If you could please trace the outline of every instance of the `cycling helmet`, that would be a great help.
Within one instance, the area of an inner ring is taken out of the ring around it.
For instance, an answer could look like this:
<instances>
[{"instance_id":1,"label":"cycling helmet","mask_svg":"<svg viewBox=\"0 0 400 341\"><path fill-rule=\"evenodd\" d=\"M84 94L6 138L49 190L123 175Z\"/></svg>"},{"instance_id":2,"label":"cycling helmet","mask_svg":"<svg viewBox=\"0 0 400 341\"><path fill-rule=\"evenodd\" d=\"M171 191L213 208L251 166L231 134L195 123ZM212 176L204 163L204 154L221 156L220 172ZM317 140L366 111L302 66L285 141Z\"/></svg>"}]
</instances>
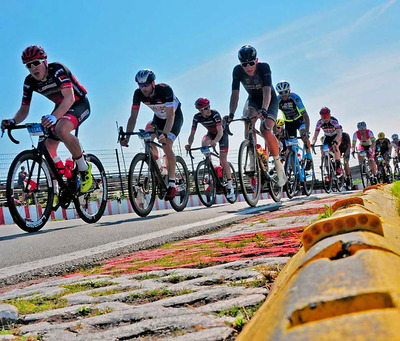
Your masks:
<instances>
[{"instance_id":1,"label":"cycling helmet","mask_svg":"<svg viewBox=\"0 0 400 341\"><path fill-rule=\"evenodd\" d=\"M285 124L284 120L282 119L277 119L276 124L277 127L283 127Z\"/></svg>"},{"instance_id":2,"label":"cycling helmet","mask_svg":"<svg viewBox=\"0 0 400 341\"><path fill-rule=\"evenodd\" d=\"M381 133L378 133L378 139L384 139L385 138L385 134L383 132L379 132Z\"/></svg>"},{"instance_id":3,"label":"cycling helmet","mask_svg":"<svg viewBox=\"0 0 400 341\"><path fill-rule=\"evenodd\" d=\"M32 45L28 47L22 52L21 58L24 65L25 64L35 60L42 59L47 59L47 55L43 48L41 46L37 45Z\"/></svg>"},{"instance_id":4,"label":"cycling helmet","mask_svg":"<svg viewBox=\"0 0 400 341\"><path fill-rule=\"evenodd\" d=\"M152 70L148 69L139 70L135 77L135 81L138 83L152 83L156 78L156 76Z\"/></svg>"},{"instance_id":5,"label":"cycling helmet","mask_svg":"<svg viewBox=\"0 0 400 341\"><path fill-rule=\"evenodd\" d=\"M200 109L210 106L210 101L206 98L199 98L195 101L195 105L196 109Z\"/></svg>"},{"instance_id":6,"label":"cycling helmet","mask_svg":"<svg viewBox=\"0 0 400 341\"><path fill-rule=\"evenodd\" d=\"M276 91L277 89L278 93L280 93L284 91L290 91L290 84L286 81L283 80L279 82L276 86Z\"/></svg>"},{"instance_id":7,"label":"cycling helmet","mask_svg":"<svg viewBox=\"0 0 400 341\"><path fill-rule=\"evenodd\" d=\"M253 61L255 60L257 56L257 52L255 48L249 45L244 45L238 52L238 57L240 61L240 62L244 62Z\"/></svg>"},{"instance_id":8,"label":"cycling helmet","mask_svg":"<svg viewBox=\"0 0 400 341\"><path fill-rule=\"evenodd\" d=\"M394 140L400 139L399 138L398 134L393 134L392 137L393 141Z\"/></svg>"},{"instance_id":9,"label":"cycling helmet","mask_svg":"<svg viewBox=\"0 0 400 341\"><path fill-rule=\"evenodd\" d=\"M320 114L321 116L330 115L330 109L327 107L323 107L322 109L321 107Z\"/></svg>"},{"instance_id":10,"label":"cycling helmet","mask_svg":"<svg viewBox=\"0 0 400 341\"><path fill-rule=\"evenodd\" d=\"M357 124L357 129L360 130L365 130L367 126L365 122L363 121L359 122Z\"/></svg>"}]
</instances>

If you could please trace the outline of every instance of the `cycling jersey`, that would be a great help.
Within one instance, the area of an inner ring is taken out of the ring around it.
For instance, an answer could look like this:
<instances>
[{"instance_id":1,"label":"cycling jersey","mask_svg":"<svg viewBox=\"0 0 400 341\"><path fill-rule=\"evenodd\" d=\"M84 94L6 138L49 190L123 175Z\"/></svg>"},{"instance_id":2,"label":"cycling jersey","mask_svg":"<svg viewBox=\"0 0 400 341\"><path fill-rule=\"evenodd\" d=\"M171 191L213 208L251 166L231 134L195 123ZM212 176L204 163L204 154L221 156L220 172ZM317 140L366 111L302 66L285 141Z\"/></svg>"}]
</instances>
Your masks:
<instances>
[{"instance_id":1,"label":"cycling jersey","mask_svg":"<svg viewBox=\"0 0 400 341\"><path fill-rule=\"evenodd\" d=\"M368 129L366 129L365 132L365 136L362 137L362 136L359 130L356 131L353 135L352 143L352 147L353 149L357 141L357 139L359 140L362 146L369 146L373 143L372 142L376 140L374 136L373 132Z\"/></svg>"},{"instance_id":2,"label":"cycling jersey","mask_svg":"<svg viewBox=\"0 0 400 341\"><path fill-rule=\"evenodd\" d=\"M400 140L397 141L397 142L393 140L391 143L391 144L396 152L400 151Z\"/></svg>"},{"instance_id":3,"label":"cycling jersey","mask_svg":"<svg viewBox=\"0 0 400 341\"><path fill-rule=\"evenodd\" d=\"M219 113L215 110L211 110L211 115L207 117L203 116L200 112L196 114L193 118L192 131L196 131L198 123L201 123L209 132L213 134L217 134L217 126L220 126L222 123L221 117Z\"/></svg>"},{"instance_id":4,"label":"cycling jersey","mask_svg":"<svg viewBox=\"0 0 400 341\"><path fill-rule=\"evenodd\" d=\"M23 96L22 101L22 105L26 105L29 106L32 98L32 95L34 91L39 93L46 97L56 104L56 106L60 105L64 98L61 92L62 89L69 88L73 88L75 100L75 102L85 97L87 93L86 89L81 85L79 83L66 66L60 63L48 63L48 72L46 80L42 81L38 81L31 75L29 75L25 78Z\"/></svg>"},{"instance_id":5,"label":"cycling jersey","mask_svg":"<svg viewBox=\"0 0 400 341\"><path fill-rule=\"evenodd\" d=\"M379 149L382 155L389 151L389 148L391 144L390 140L386 138L382 138L384 139L377 139L376 142L376 147L377 151Z\"/></svg>"},{"instance_id":6,"label":"cycling jersey","mask_svg":"<svg viewBox=\"0 0 400 341\"><path fill-rule=\"evenodd\" d=\"M334 136L337 134L336 131L337 129L341 129L337 119L332 116L331 116L329 121L326 124L322 119L318 120L318 121L316 125L315 131L319 132L321 128L322 129L323 129L325 137L326 136Z\"/></svg>"},{"instance_id":7,"label":"cycling jersey","mask_svg":"<svg viewBox=\"0 0 400 341\"><path fill-rule=\"evenodd\" d=\"M176 113L180 109L181 105L180 101L178 99L174 94L172 88L166 84L160 83L155 85L154 93L154 97L146 97L139 88L134 92L132 108L139 111L141 101L150 108L158 118L165 120L167 119L167 107L173 107Z\"/></svg>"},{"instance_id":8,"label":"cycling jersey","mask_svg":"<svg viewBox=\"0 0 400 341\"><path fill-rule=\"evenodd\" d=\"M265 118L270 118L276 120L278 109L278 102L274 87L272 85L271 69L267 63L261 62L256 64L257 66L254 75L251 76L246 73L240 64L234 68L233 73L232 90L239 90L241 83L249 95L246 106L254 108L256 111L262 108L263 100L263 93L262 89L265 85L271 87L271 100Z\"/></svg>"},{"instance_id":9,"label":"cycling jersey","mask_svg":"<svg viewBox=\"0 0 400 341\"><path fill-rule=\"evenodd\" d=\"M292 92L291 92L287 100L283 100L280 95L279 97L278 95L279 107L280 111L281 110L283 114L283 118L285 122L290 122L295 120L301 117L306 111L301 99L298 95Z\"/></svg>"},{"instance_id":10,"label":"cycling jersey","mask_svg":"<svg viewBox=\"0 0 400 341\"><path fill-rule=\"evenodd\" d=\"M351 146L351 142L349 134L342 132L342 138L341 143L339 147L341 154L344 154L348 148L349 147Z\"/></svg>"}]
</instances>

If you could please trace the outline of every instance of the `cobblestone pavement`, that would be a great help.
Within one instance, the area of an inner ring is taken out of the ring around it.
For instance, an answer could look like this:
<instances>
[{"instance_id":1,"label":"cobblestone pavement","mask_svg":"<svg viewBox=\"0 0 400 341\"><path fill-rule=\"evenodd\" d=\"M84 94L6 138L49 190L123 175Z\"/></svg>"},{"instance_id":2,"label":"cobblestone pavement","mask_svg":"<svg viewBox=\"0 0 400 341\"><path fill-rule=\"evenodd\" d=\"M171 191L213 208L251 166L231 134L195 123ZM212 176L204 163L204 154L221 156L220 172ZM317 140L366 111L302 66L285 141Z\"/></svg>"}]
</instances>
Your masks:
<instances>
[{"instance_id":1,"label":"cobblestone pavement","mask_svg":"<svg viewBox=\"0 0 400 341\"><path fill-rule=\"evenodd\" d=\"M310 221L325 211L324 205L337 201L337 197L331 196L324 200L314 200L304 204L287 207L275 212L265 214L234 224L215 233L169 244L156 249L137 252L126 257L111 260L97 267L66 276L44 280L34 284L3 289L0 295L0 316L4 325L0 340L53 340L177 340L234 340L242 327L251 317L266 298L274 279L287 261L300 247L300 234Z\"/></svg>"}]
</instances>

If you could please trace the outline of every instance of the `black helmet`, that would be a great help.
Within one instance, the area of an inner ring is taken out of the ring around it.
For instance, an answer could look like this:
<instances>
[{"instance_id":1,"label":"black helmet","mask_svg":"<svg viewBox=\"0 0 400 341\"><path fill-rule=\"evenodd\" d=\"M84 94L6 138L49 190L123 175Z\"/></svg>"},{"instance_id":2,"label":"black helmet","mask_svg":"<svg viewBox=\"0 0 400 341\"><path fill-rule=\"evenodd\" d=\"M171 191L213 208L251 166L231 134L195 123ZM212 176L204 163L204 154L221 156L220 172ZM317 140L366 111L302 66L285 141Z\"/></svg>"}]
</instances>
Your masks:
<instances>
[{"instance_id":1,"label":"black helmet","mask_svg":"<svg viewBox=\"0 0 400 341\"><path fill-rule=\"evenodd\" d=\"M138 83L152 83L156 78L156 76L152 70L148 69L139 70L135 77L135 81Z\"/></svg>"},{"instance_id":2,"label":"black helmet","mask_svg":"<svg viewBox=\"0 0 400 341\"><path fill-rule=\"evenodd\" d=\"M239 50L238 55L240 62L254 61L255 60L257 56L257 52L255 48L249 45L245 45Z\"/></svg>"}]
</instances>

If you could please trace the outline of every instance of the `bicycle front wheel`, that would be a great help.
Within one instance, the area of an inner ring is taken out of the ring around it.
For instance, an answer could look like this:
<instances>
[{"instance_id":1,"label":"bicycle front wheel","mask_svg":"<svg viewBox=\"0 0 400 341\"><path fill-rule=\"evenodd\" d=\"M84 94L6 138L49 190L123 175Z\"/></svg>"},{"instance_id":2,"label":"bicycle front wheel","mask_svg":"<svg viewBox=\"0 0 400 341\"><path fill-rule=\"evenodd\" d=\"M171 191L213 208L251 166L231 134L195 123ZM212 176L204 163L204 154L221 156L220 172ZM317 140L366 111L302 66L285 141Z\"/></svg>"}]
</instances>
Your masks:
<instances>
[{"instance_id":1,"label":"bicycle front wheel","mask_svg":"<svg viewBox=\"0 0 400 341\"><path fill-rule=\"evenodd\" d=\"M142 217L146 217L152 209L155 201L156 190L155 183L155 177L149 166L149 159L147 155L143 153L140 153L135 156L131 163L129 171L128 182L128 189L130 201L135 212Z\"/></svg>"},{"instance_id":2,"label":"bicycle front wheel","mask_svg":"<svg viewBox=\"0 0 400 341\"><path fill-rule=\"evenodd\" d=\"M94 154L87 154L85 158L92 166L92 186L87 192L81 193L76 197L74 199L75 208L80 218L87 223L95 223L103 216L107 201L107 180L104 168L99 159Z\"/></svg>"},{"instance_id":3,"label":"bicycle front wheel","mask_svg":"<svg viewBox=\"0 0 400 341\"><path fill-rule=\"evenodd\" d=\"M35 232L41 229L46 223L50 216L52 208L54 195L52 180L47 162L34 151L23 151L14 159L10 167L7 179L6 190L7 203L12 217L15 223L23 230L27 232ZM23 166L26 173L22 178L19 174Z\"/></svg>"},{"instance_id":4,"label":"bicycle front wheel","mask_svg":"<svg viewBox=\"0 0 400 341\"><path fill-rule=\"evenodd\" d=\"M322 159L321 167L321 171L322 181L323 187L326 193L330 193L332 190L332 170L330 164L329 156L325 155Z\"/></svg>"},{"instance_id":5,"label":"bicycle front wheel","mask_svg":"<svg viewBox=\"0 0 400 341\"><path fill-rule=\"evenodd\" d=\"M286 162L285 171L287 177L287 181L285 185L285 189L287 196L289 199L293 198L296 194L297 192L298 180L298 175L295 170L296 166L295 165L295 153L292 151L288 154Z\"/></svg>"},{"instance_id":6,"label":"bicycle front wheel","mask_svg":"<svg viewBox=\"0 0 400 341\"><path fill-rule=\"evenodd\" d=\"M387 164L386 167L386 174L387 182L390 183L388 184L393 183L394 179L393 173L391 168L390 164Z\"/></svg>"},{"instance_id":7,"label":"bicycle front wheel","mask_svg":"<svg viewBox=\"0 0 400 341\"><path fill-rule=\"evenodd\" d=\"M233 190L235 194L235 196L231 198L226 198L228 202L232 204L236 202L238 194L238 182L235 170L233 166L230 162L228 162L230 169L231 173L232 185ZM225 188L224 192L226 193L227 187L226 187L228 180L225 171L223 173L223 181Z\"/></svg>"},{"instance_id":8,"label":"bicycle front wheel","mask_svg":"<svg viewBox=\"0 0 400 341\"><path fill-rule=\"evenodd\" d=\"M365 188L369 186L370 177L369 175L367 163L366 159L363 159L361 164L360 165L360 171L363 187Z\"/></svg>"},{"instance_id":9,"label":"bicycle front wheel","mask_svg":"<svg viewBox=\"0 0 400 341\"><path fill-rule=\"evenodd\" d=\"M394 180L396 181L400 180L400 168L398 163L397 162L394 168Z\"/></svg>"},{"instance_id":10,"label":"bicycle front wheel","mask_svg":"<svg viewBox=\"0 0 400 341\"><path fill-rule=\"evenodd\" d=\"M260 167L257 156L255 154L255 149L251 144L249 140L244 140L241 144L239 150L238 164L239 170L239 178L243 194L246 201L250 206L256 206L259 200L261 191L261 174Z\"/></svg>"},{"instance_id":11,"label":"bicycle front wheel","mask_svg":"<svg viewBox=\"0 0 400 341\"><path fill-rule=\"evenodd\" d=\"M176 163L175 176L177 192L174 199L170 201L172 208L176 211L182 211L186 207L189 197L189 172L187 168L186 164L182 157L176 155Z\"/></svg>"},{"instance_id":12,"label":"bicycle front wheel","mask_svg":"<svg viewBox=\"0 0 400 341\"><path fill-rule=\"evenodd\" d=\"M214 174L212 170L211 171L212 164L206 160L202 160L198 165L196 169L195 178L195 184L197 193L199 198L201 202L204 206L209 207L213 205L215 201L216 197L216 191L217 181Z\"/></svg>"},{"instance_id":13,"label":"bicycle front wheel","mask_svg":"<svg viewBox=\"0 0 400 341\"><path fill-rule=\"evenodd\" d=\"M305 195L310 196L314 187L315 180L315 176L314 165L313 160L308 160L309 163L311 163L309 170L303 170L304 174L303 189Z\"/></svg>"}]
</instances>

